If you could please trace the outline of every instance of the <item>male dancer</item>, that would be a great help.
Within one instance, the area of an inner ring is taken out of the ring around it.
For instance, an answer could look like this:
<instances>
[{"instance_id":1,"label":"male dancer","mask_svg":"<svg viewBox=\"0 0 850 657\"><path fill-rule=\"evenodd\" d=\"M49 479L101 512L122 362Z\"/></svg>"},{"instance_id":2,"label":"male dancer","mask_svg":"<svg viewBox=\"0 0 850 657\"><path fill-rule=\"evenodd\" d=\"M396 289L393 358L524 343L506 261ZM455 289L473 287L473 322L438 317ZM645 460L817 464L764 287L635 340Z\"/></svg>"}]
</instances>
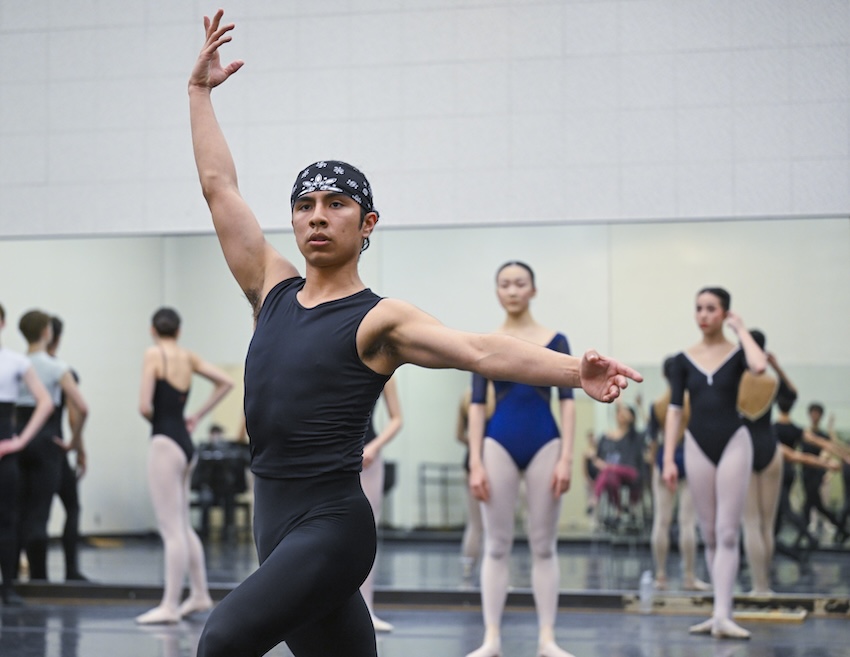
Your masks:
<instances>
[{"instance_id":1,"label":"male dancer","mask_svg":"<svg viewBox=\"0 0 850 657\"><path fill-rule=\"evenodd\" d=\"M53 496L59 491L64 453L59 438L58 417L55 413L20 454L21 477L20 520L22 527L20 538L29 562L31 580L47 580L47 525ZM68 365L49 355L46 347L52 340L51 317L37 309L23 314L18 327L28 343L28 356L39 378L47 389L55 406L59 406L63 394L68 404L73 406L83 422L89 411ZM19 432L35 410L36 403L29 389L21 385L16 410L16 422Z\"/></svg>"},{"instance_id":2,"label":"male dancer","mask_svg":"<svg viewBox=\"0 0 850 657\"><path fill-rule=\"evenodd\" d=\"M66 517L62 540L65 562L65 577L67 581L88 579L79 571L78 555L80 506L79 501L78 482L86 472L87 462L82 433L85 417L79 413L75 405L67 405L69 427L71 431L71 438L68 444L63 444L66 454L61 463L61 477L58 495L65 509ZM58 316L51 316L52 338L46 349L49 355L56 359L64 324ZM55 411L57 415L56 424L58 431L58 438L63 439L62 413L66 407L64 393ZM75 453L75 465L72 467L67 454L72 451ZM74 370L70 370L75 382L79 384L79 378Z\"/></svg>"},{"instance_id":3,"label":"male dancer","mask_svg":"<svg viewBox=\"0 0 850 657\"><path fill-rule=\"evenodd\" d=\"M255 483L255 531L260 567L213 610L199 644L198 655L230 657L264 654L284 640L296 656L376 657L373 623L359 590L373 563L376 547L375 522L359 481L364 433L374 403L392 373L405 362L431 368L457 368L480 373L487 378L533 384L580 387L599 401L612 402L631 379L641 381L639 373L592 350L579 359L503 335L476 335L449 329L416 307L398 300L380 298L362 284L357 263L378 220L369 183L360 170L340 161L319 161L301 171L291 193L292 226L297 245L306 262L305 277L267 242L257 220L240 193L233 160L214 113L210 92L242 67L241 60L222 67L217 50L230 40L234 24L221 25L222 11L204 20L206 39L189 80L190 116L195 157L201 185L228 266L253 307L256 323L245 369L245 407Z\"/></svg>"}]
</instances>

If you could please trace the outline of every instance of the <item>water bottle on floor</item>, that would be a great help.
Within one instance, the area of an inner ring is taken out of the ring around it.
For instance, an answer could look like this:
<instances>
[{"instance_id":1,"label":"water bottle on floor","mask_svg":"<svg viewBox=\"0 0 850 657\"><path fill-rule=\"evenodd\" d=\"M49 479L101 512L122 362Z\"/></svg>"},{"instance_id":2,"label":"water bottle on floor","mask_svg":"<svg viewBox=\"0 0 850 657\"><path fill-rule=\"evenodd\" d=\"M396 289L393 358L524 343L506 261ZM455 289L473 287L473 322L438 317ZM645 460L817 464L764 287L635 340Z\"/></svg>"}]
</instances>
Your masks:
<instances>
[{"instance_id":1,"label":"water bottle on floor","mask_svg":"<svg viewBox=\"0 0 850 657\"><path fill-rule=\"evenodd\" d=\"M649 614L652 612L654 591L653 578L650 570L647 570L642 573L639 584L639 609L641 614Z\"/></svg>"}]
</instances>

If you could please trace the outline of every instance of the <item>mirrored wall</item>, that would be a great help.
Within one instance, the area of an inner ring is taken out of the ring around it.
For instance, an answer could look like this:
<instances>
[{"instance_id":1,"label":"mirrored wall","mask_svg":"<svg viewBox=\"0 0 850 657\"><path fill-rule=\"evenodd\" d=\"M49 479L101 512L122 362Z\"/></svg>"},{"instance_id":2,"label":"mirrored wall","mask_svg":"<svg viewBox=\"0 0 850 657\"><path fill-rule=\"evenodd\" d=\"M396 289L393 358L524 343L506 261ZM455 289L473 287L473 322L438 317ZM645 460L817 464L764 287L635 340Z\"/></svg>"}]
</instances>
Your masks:
<instances>
[{"instance_id":1,"label":"mirrored wall","mask_svg":"<svg viewBox=\"0 0 850 657\"><path fill-rule=\"evenodd\" d=\"M361 262L362 278L379 294L407 299L454 328L481 332L496 329L503 316L494 292L494 273L502 261L519 259L536 270L538 293L531 308L539 322L566 334L575 353L594 347L640 368L647 381L626 391L626 401L647 403L663 391L659 368L664 357L697 342L699 334L693 318L694 293L704 285L719 285L731 290L733 307L750 326L763 329L769 344L801 392L795 419L804 422L804 404L817 399L835 416L839 431L850 434L850 341L845 337L850 320L850 222L845 218L811 218L713 222L520 226L407 229L380 226ZM87 431L91 469L82 486L83 534L148 532L155 524L147 498L144 468L149 428L136 412L142 352L150 344L149 317L161 305L173 305L184 316L183 344L238 374L251 336L251 310L228 272L214 235L183 236L8 240L0 242L1 302L8 313L1 344L23 351L16 319L29 308L41 308L61 316L67 324L61 355L77 369L92 412ZM421 464L461 464L465 449L455 438L458 401L469 380L467 373L432 371L405 366L397 373L405 426L385 455L397 464L396 483L387 500L387 522L402 529L422 525ZM611 409L578 395L577 453L588 432L602 432L613 424ZM584 489L576 485L563 506L562 533L579 531L585 521ZM215 418L234 434L239 429L241 404L237 393ZM284 254L301 264L290 233L283 231L268 237ZM195 401L204 397L202 382L193 389ZM575 481L582 477L577 457Z\"/></svg>"}]
</instances>

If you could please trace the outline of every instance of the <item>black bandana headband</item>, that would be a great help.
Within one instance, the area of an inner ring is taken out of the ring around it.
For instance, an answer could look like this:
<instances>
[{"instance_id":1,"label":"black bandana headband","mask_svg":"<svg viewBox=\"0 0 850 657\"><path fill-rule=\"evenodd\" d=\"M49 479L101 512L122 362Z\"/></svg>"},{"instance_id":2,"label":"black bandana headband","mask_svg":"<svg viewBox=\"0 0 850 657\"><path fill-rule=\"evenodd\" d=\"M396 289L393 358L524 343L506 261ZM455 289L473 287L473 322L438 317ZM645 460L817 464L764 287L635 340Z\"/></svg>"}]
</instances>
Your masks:
<instances>
[{"instance_id":1,"label":"black bandana headband","mask_svg":"<svg viewBox=\"0 0 850 657\"><path fill-rule=\"evenodd\" d=\"M377 212L374 208L371 187L364 174L354 166L341 161L329 160L314 163L305 168L298 176L291 192L291 205L293 209L297 198L305 194L320 191L327 191L341 193L351 198L356 202L367 212Z\"/></svg>"}]
</instances>

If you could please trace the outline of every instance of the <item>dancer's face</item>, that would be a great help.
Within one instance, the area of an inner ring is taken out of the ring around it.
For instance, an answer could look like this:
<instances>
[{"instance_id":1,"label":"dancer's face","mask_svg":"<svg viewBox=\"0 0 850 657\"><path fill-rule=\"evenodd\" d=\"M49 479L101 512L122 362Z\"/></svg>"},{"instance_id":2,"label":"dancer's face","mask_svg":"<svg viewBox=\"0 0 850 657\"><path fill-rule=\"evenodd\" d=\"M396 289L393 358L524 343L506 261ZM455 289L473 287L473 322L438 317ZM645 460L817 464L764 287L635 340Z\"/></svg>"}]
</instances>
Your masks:
<instances>
[{"instance_id":1,"label":"dancer's face","mask_svg":"<svg viewBox=\"0 0 850 657\"><path fill-rule=\"evenodd\" d=\"M635 419L630 409L626 406L621 404L617 407L616 414L617 422L620 427L626 427L630 426L634 423Z\"/></svg>"},{"instance_id":2,"label":"dancer's face","mask_svg":"<svg viewBox=\"0 0 850 657\"><path fill-rule=\"evenodd\" d=\"M361 206L349 196L338 193L323 191L304 195L298 198L292 212L292 224L299 249L309 263L321 266L340 262L344 260L357 257L364 239L371 233L377 220L376 213L367 213L361 224Z\"/></svg>"},{"instance_id":3,"label":"dancer's face","mask_svg":"<svg viewBox=\"0 0 850 657\"><path fill-rule=\"evenodd\" d=\"M723 323L726 317L727 313L724 309L719 298L715 295L707 292L698 295L696 302L695 317L700 330L707 335L713 334L722 331Z\"/></svg>"},{"instance_id":4,"label":"dancer's face","mask_svg":"<svg viewBox=\"0 0 850 657\"><path fill-rule=\"evenodd\" d=\"M813 426L818 426L822 418L822 413L819 408L814 408L809 410L809 414L810 420Z\"/></svg>"},{"instance_id":5,"label":"dancer's face","mask_svg":"<svg viewBox=\"0 0 850 657\"><path fill-rule=\"evenodd\" d=\"M536 295L536 290L532 282L530 273L523 267L516 265L510 265L500 271L497 278L497 293L501 306L509 313L517 313L527 310L530 300Z\"/></svg>"}]
</instances>

